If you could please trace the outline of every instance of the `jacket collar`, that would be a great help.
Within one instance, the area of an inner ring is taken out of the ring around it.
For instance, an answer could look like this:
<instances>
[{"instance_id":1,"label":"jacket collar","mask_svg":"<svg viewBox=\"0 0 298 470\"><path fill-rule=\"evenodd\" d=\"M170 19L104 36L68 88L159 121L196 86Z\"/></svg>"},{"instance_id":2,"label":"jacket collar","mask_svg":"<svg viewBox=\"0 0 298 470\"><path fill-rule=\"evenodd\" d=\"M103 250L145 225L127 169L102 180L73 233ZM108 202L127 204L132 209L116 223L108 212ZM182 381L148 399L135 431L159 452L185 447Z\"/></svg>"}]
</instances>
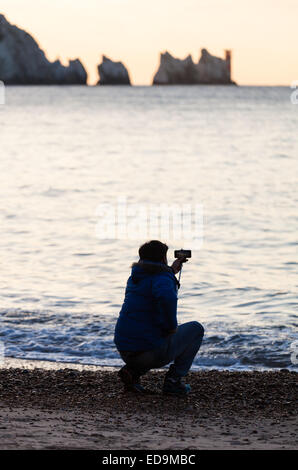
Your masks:
<instances>
[{"instance_id":1,"label":"jacket collar","mask_svg":"<svg viewBox=\"0 0 298 470\"><path fill-rule=\"evenodd\" d=\"M138 261L140 262L134 263L133 263L132 267L138 267L142 269L144 271L149 274L157 274L161 272L169 272L173 274L172 268L167 265L163 263L149 261L143 260Z\"/></svg>"}]
</instances>

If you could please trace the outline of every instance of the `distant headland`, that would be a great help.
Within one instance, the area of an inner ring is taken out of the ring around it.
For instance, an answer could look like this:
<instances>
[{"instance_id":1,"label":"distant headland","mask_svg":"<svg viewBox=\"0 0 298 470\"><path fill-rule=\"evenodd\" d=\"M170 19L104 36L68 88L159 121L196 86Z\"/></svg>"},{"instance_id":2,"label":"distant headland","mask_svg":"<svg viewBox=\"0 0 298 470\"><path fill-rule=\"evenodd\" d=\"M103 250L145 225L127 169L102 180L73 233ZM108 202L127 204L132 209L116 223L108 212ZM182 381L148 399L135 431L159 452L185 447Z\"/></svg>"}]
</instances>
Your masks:
<instances>
[{"instance_id":1,"label":"distant headland","mask_svg":"<svg viewBox=\"0 0 298 470\"><path fill-rule=\"evenodd\" d=\"M87 72L79 59L70 60L67 66L62 65L59 59L51 63L34 38L27 32L7 21L4 15L0 14L0 80L6 85L87 85ZM183 60L173 57L169 52L161 53L159 67L153 79L153 85L178 85L201 84L218 84L227 85L236 84L231 79L231 51L226 51L225 59L218 58L210 54L206 49L202 49L199 63L194 63L190 55ZM98 85L132 85L128 70L122 62L116 62L103 55L101 64L97 67L99 76Z\"/></svg>"},{"instance_id":2,"label":"distant headland","mask_svg":"<svg viewBox=\"0 0 298 470\"><path fill-rule=\"evenodd\" d=\"M79 59L71 60L68 66L63 66L60 61L50 62L31 35L16 26L9 23L3 15L0 15L0 79L7 85L62 85L83 84L87 84L87 73Z\"/></svg>"}]
</instances>

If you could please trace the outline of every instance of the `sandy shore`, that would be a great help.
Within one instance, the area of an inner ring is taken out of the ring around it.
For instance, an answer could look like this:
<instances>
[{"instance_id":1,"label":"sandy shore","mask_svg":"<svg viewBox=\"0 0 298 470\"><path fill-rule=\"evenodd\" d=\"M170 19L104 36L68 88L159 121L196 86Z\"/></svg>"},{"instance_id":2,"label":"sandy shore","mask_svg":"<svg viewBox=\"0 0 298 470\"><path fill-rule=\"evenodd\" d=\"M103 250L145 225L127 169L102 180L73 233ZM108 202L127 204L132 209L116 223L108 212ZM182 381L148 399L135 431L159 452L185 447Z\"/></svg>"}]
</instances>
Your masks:
<instances>
[{"instance_id":1,"label":"sandy shore","mask_svg":"<svg viewBox=\"0 0 298 470\"><path fill-rule=\"evenodd\" d=\"M298 373L288 371L258 372L201 371L191 373L187 380L192 386L192 394L182 399L161 396L160 391L164 372L158 371L149 373L142 382L153 394L137 396L131 393L124 392L118 380L117 371L101 369L94 370L60 369L56 370L19 368L5 368L0 370L0 449L7 449L200 449L297 449Z\"/></svg>"}]
</instances>

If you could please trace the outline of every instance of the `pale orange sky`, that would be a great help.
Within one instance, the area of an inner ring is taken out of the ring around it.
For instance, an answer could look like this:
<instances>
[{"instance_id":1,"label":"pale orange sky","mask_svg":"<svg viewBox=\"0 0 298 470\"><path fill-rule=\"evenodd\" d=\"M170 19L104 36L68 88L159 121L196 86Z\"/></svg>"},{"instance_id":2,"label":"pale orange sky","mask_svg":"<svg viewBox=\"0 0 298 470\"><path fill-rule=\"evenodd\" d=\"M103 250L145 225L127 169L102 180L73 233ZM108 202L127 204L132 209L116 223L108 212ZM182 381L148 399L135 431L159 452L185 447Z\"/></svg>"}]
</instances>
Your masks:
<instances>
[{"instance_id":1,"label":"pale orange sky","mask_svg":"<svg viewBox=\"0 0 298 470\"><path fill-rule=\"evenodd\" d=\"M238 84L259 85L288 85L294 80L298 80L298 58L297 35L298 1L294 0L86 0L1 0L0 10L10 22L28 31L45 51L49 59L53 60L59 57L63 63L69 58L79 57L87 69L90 83L94 83L97 79L96 65L101 61L101 55L105 54L114 60L122 60L128 68L133 84L150 84L158 65L160 52L167 50L175 56L183 59L190 52L194 60L198 60L200 48L205 47L213 54L223 57L225 49L233 49L233 62L232 66L233 78Z\"/></svg>"}]
</instances>

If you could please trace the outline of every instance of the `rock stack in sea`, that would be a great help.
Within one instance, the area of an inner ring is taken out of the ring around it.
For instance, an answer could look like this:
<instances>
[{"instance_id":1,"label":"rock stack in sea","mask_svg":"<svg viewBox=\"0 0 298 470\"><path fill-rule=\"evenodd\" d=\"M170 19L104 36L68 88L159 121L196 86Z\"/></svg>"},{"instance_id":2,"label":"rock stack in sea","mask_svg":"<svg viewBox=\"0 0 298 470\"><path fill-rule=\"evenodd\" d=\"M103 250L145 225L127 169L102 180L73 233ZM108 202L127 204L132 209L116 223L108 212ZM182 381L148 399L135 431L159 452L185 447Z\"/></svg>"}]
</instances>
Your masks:
<instances>
[{"instance_id":1,"label":"rock stack in sea","mask_svg":"<svg viewBox=\"0 0 298 470\"><path fill-rule=\"evenodd\" d=\"M10 24L3 15L0 15L0 79L7 85L67 85L86 84L87 80L87 74L85 69L79 59L69 61L69 66L62 65L60 61L50 62L47 58L43 50L41 50L38 44L30 34L14 25Z\"/></svg>"},{"instance_id":2,"label":"rock stack in sea","mask_svg":"<svg viewBox=\"0 0 298 470\"><path fill-rule=\"evenodd\" d=\"M198 63L194 63L190 54L183 60L173 57L170 53L166 52L161 54L159 68L153 79L153 85L160 85L193 84L235 84L231 79L231 51L226 51L226 58L222 59L211 55L206 49L201 49L201 57Z\"/></svg>"},{"instance_id":3,"label":"rock stack in sea","mask_svg":"<svg viewBox=\"0 0 298 470\"><path fill-rule=\"evenodd\" d=\"M99 85L131 85L129 74L127 69L122 62L115 62L110 59L104 55L102 57L102 63L98 65L98 72L100 78L98 82Z\"/></svg>"}]
</instances>

